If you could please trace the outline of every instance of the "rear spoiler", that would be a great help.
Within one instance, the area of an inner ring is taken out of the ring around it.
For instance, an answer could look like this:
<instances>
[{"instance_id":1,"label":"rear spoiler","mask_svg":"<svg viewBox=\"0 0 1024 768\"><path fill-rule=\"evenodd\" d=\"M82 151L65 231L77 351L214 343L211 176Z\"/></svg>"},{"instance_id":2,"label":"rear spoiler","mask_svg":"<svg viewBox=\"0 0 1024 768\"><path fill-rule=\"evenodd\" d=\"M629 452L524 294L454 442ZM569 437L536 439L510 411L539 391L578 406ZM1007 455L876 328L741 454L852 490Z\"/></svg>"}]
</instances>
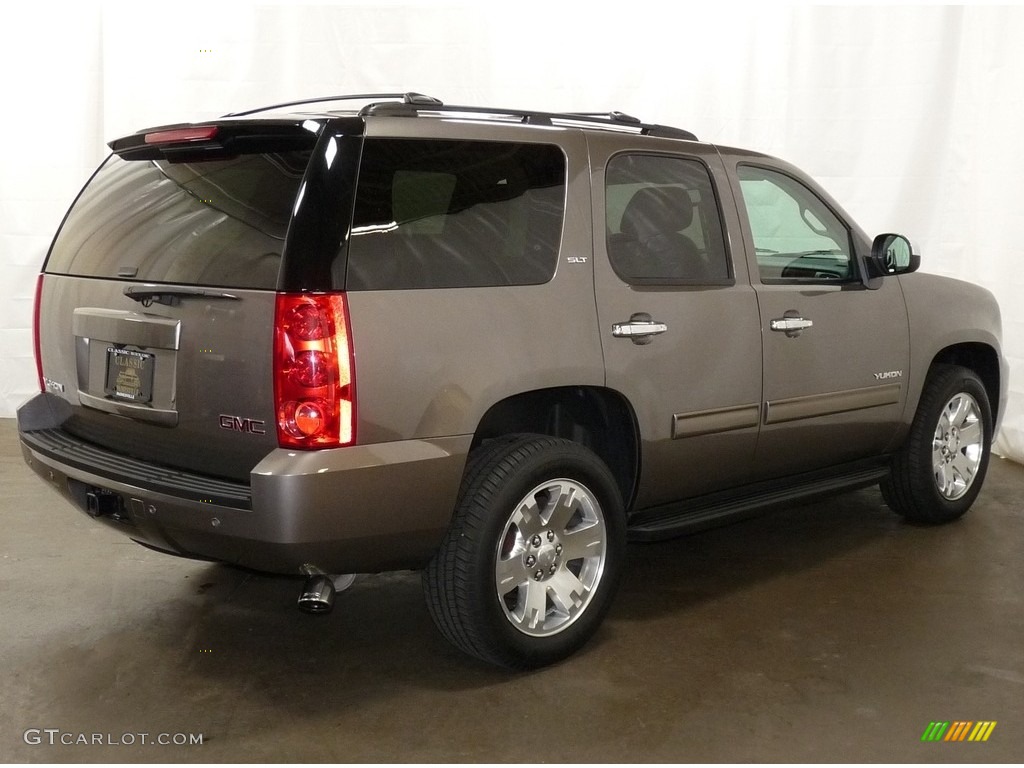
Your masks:
<instances>
[{"instance_id":1,"label":"rear spoiler","mask_svg":"<svg viewBox=\"0 0 1024 768\"><path fill-rule=\"evenodd\" d=\"M219 122L169 125L151 128L111 141L108 145L113 152L126 160L167 160L171 162L192 162L210 159L220 159L246 153L266 153L312 149L326 121L310 119L302 120L260 120ZM343 118L330 121L343 123L342 129L347 133L362 134L363 122L357 118Z\"/></svg>"}]
</instances>

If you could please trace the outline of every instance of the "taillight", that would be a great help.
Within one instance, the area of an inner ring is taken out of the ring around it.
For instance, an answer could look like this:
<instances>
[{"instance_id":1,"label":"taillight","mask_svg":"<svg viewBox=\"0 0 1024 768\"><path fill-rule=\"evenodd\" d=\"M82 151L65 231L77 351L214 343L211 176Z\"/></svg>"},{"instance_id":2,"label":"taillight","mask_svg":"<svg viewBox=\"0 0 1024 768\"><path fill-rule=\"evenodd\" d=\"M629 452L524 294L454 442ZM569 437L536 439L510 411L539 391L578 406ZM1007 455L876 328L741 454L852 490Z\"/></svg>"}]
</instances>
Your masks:
<instances>
[{"instance_id":1,"label":"taillight","mask_svg":"<svg viewBox=\"0 0 1024 768\"><path fill-rule=\"evenodd\" d=\"M40 328L40 311L43 280L43 273L38 276L34 300L33 313L33 344L37 373L39 387L41 392L45 391L41 357Z\"/></svg>"},{"instance_id":2,"label":"taillight","mask_svg":"<svg viewBox=\"0 0 1024 768\"><path fill-rule=\"evenodd\" d=\"M281 447L307 449L344 446L355 442L354 360L345 295L341 293L323 294L291 294L279 293L275 302L274 377L278 440Z\"/></svg>"}]
</instances>

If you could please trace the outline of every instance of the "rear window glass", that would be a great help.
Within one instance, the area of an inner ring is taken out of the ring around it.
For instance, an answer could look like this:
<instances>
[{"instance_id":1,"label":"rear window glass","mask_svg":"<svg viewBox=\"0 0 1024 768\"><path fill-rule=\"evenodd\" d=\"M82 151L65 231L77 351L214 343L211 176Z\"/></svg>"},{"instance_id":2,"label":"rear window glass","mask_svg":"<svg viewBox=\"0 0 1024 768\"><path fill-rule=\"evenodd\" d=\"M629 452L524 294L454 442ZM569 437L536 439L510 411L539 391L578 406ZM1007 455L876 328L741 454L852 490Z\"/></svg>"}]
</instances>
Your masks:
<instances>
[{"instance_id":1,"label":"rear window glass","mask_svg":"<svg viewBox=\"0 0 1024 768\"><path fill-rule=\"evenodd\" d=\"M310 155L307 150L278 153L246 154L223 160L171 164L162 160L124 160L114 154L105 162L74 205L57 236L47 263L47 272L81 276L226 287L275 289L288 224Z\"/></svg>"},{"instance_id":2,"label":"rear window glass","mask_svg":"<svg viewBox=\"0 0 1024 768\"><path fill-rule=\"evenodd\" d=\"M563 219L566 171L565 155L553 145L494 142L388 139L366 139L363 150L349 246L347 286L349 290L437 288L538 284L549 281L555 272Z\"/></svg>"}]
</instances>

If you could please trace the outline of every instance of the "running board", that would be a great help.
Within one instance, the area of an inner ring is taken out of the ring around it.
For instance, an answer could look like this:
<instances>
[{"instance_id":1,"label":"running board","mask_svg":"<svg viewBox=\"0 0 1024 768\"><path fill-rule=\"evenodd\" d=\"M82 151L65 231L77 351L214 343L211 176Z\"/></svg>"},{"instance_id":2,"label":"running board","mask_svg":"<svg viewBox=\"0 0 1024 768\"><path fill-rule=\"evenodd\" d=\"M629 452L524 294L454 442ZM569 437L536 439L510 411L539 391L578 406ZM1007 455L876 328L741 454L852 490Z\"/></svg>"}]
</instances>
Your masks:
<instances>
[{"instance_id":1,"label":"running board","mask_svg":"<svg viewBox=\"0 0 1024 768\"><path fill-rule=\"evenodd\" d=\"M872 485L884 478L889 472L889 465L874 462L867 466L863 464L832 470L827 474L815 473L791 479L785 486L773 481L643 510L633 514L628 523L629 540L640 542L653 542L712 527L771 508L805 502L817 498Z\"/></svg>"}]
</instances>

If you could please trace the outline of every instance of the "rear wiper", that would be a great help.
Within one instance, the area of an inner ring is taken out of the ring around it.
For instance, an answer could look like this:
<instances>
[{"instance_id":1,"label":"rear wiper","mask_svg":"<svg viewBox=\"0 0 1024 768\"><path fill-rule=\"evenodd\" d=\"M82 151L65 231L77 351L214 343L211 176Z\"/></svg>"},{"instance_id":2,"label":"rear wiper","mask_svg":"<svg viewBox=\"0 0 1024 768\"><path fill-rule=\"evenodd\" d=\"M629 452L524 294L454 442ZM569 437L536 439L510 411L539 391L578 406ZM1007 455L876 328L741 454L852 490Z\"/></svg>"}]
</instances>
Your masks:
<instances>
[{"instance_id":1,"label":"rear wiper","mask_svg":"<svg viewBox=\"0 0 1024 768\"><path fill-rule=\"evenodd\" d=\"M183 298L205 298L239 300L239 296L227 292L200 288L176 288L152 286L144 287L128 286L123 289L124 295L133 300L140 302L144 307L148 307L155 303L163 304L169 306L177 306Z\"/></svg>"}]
</instances>

